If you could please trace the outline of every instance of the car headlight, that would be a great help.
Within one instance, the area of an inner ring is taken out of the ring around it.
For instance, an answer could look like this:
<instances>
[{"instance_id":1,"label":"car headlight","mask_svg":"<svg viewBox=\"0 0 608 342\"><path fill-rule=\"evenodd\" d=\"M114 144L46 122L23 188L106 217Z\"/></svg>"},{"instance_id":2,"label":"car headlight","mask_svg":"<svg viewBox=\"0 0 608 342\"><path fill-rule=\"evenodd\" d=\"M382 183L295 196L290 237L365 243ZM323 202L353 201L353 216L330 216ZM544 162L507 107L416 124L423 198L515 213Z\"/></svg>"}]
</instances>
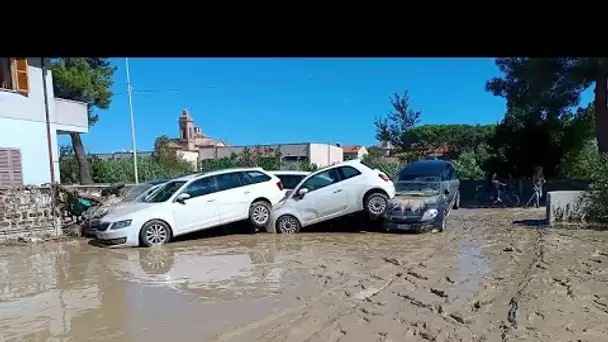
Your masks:
<instances>
[{"instance_id":1,"label":"car headlight","mask_svg":"<svg viewBox=\"0 0 608 342\"><path fill-rule=\"evenodd\" d=\"M428 221L434 219L438 214L438 210L433 208L426 210L422 217L421 221Z\"/></svg>"},{"instance_id":2,"label":"car headlight","mask_svg":"<svg viewBox=\"0 0 608 342\"><path fill-rule=\"evenodd\" d=\"M123 220L112 223L110 230L111 229L113 230L125 228L131 225L132 220Z\"/></svg>"}]
</instances>

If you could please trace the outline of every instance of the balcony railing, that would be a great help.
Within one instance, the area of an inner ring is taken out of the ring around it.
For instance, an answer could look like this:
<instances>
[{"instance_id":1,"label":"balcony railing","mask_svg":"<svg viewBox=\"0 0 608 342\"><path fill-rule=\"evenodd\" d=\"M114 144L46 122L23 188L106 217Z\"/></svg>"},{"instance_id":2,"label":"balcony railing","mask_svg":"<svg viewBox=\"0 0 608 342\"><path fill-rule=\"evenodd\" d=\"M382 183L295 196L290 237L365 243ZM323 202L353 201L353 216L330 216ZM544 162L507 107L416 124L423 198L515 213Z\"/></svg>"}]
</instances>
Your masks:
<instances>
[{"instance_id":1,"label":"balcony railing","mask_svg":"<svg viewBox=\"0 0 608 342\"><path fill-rule=\"evenodd\" d=\"M88 132L88 117L87 104L82 102L73 101L59 98L55 98L55 109L57 130L71 132L77 132L84 133Z\"/></svg>"}]
</instances>

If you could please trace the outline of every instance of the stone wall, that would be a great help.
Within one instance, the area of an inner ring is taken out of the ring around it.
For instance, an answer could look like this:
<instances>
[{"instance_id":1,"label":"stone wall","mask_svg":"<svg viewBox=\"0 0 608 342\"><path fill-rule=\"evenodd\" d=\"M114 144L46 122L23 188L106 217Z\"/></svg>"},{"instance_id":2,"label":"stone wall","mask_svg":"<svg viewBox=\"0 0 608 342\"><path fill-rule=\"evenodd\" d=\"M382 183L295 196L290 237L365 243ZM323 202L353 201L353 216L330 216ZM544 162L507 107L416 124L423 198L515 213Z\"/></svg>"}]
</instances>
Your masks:
<instances>
[{"instance_id":1,"label":"stone wall","mask_svg":"<svg viewBox=\"0 0 608 342\"><path fill-rule=\"evenodd\" d=\"M0 240L13 236L30 235L37 233L58 235L62 230L56 219L53 210L49 187L42 187L26 186L24 187L10 187L0 188Z\"/></svg>"}]
</instances>

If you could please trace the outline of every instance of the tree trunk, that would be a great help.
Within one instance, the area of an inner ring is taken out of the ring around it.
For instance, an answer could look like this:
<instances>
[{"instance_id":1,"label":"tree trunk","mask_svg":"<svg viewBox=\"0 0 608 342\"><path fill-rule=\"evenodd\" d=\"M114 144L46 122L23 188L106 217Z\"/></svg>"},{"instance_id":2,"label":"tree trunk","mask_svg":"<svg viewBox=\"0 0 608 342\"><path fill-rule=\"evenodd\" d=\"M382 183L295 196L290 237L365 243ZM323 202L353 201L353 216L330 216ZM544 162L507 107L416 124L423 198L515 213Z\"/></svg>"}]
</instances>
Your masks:
<instances>
[{"instance_id":1,"label":"tree trunk","mask_svg":"<svg viewBox=\"0 0 608 342\"><path fill-rule=\"evenodd\" d=\"M608 157L608 104L607 100L608 90L608 73L603 71L598 76L596 81L595 88L594 106L595 108L595 129L599 152Z\"/></svg>"},{"instance_id":2,"label":"tree trunk","mask_svg":"<svg viewBox=\"0 0 608 342\"><path fill-rule=\"evenodd\" d=\"M72 144L73 149L79 168L79 176L80 184L84 185L93 183L91 175L88 161L81 138L79 133L70 133Z\"/></svg>"}]
</instances>

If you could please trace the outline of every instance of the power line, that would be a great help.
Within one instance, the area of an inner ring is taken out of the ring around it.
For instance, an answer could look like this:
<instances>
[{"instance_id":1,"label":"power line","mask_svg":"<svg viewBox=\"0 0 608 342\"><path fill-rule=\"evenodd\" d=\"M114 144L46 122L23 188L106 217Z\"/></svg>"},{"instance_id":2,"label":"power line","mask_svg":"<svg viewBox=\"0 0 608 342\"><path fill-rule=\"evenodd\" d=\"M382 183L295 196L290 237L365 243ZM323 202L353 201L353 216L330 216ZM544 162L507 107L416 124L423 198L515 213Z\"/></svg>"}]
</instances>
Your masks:
<instances>
[{"instance_id":1,"label":"power line","mask_svg":"<svg viewBox=\"0 0 608 342\"><path fill-rule=\"evenodd\" d=\"M189 91L205 91L223 89L240 89L266 87L272 88L275 87L296 86L311 82L328 81L333 81L353 79L369 77L384 76L398 76L394 73L372 73L370 74L356 74L337 76L314 77L292 81L287 81L269 82L258 84L242 84L220 85L199 86L195 87L175 88L132 90L132 94L139 93L139 94L152 93L186 92ZM128 92L119 92L114 95L126 95ZM417 71L427 71L427 69L418 69Z\"/></svg>"}]
</instances>

